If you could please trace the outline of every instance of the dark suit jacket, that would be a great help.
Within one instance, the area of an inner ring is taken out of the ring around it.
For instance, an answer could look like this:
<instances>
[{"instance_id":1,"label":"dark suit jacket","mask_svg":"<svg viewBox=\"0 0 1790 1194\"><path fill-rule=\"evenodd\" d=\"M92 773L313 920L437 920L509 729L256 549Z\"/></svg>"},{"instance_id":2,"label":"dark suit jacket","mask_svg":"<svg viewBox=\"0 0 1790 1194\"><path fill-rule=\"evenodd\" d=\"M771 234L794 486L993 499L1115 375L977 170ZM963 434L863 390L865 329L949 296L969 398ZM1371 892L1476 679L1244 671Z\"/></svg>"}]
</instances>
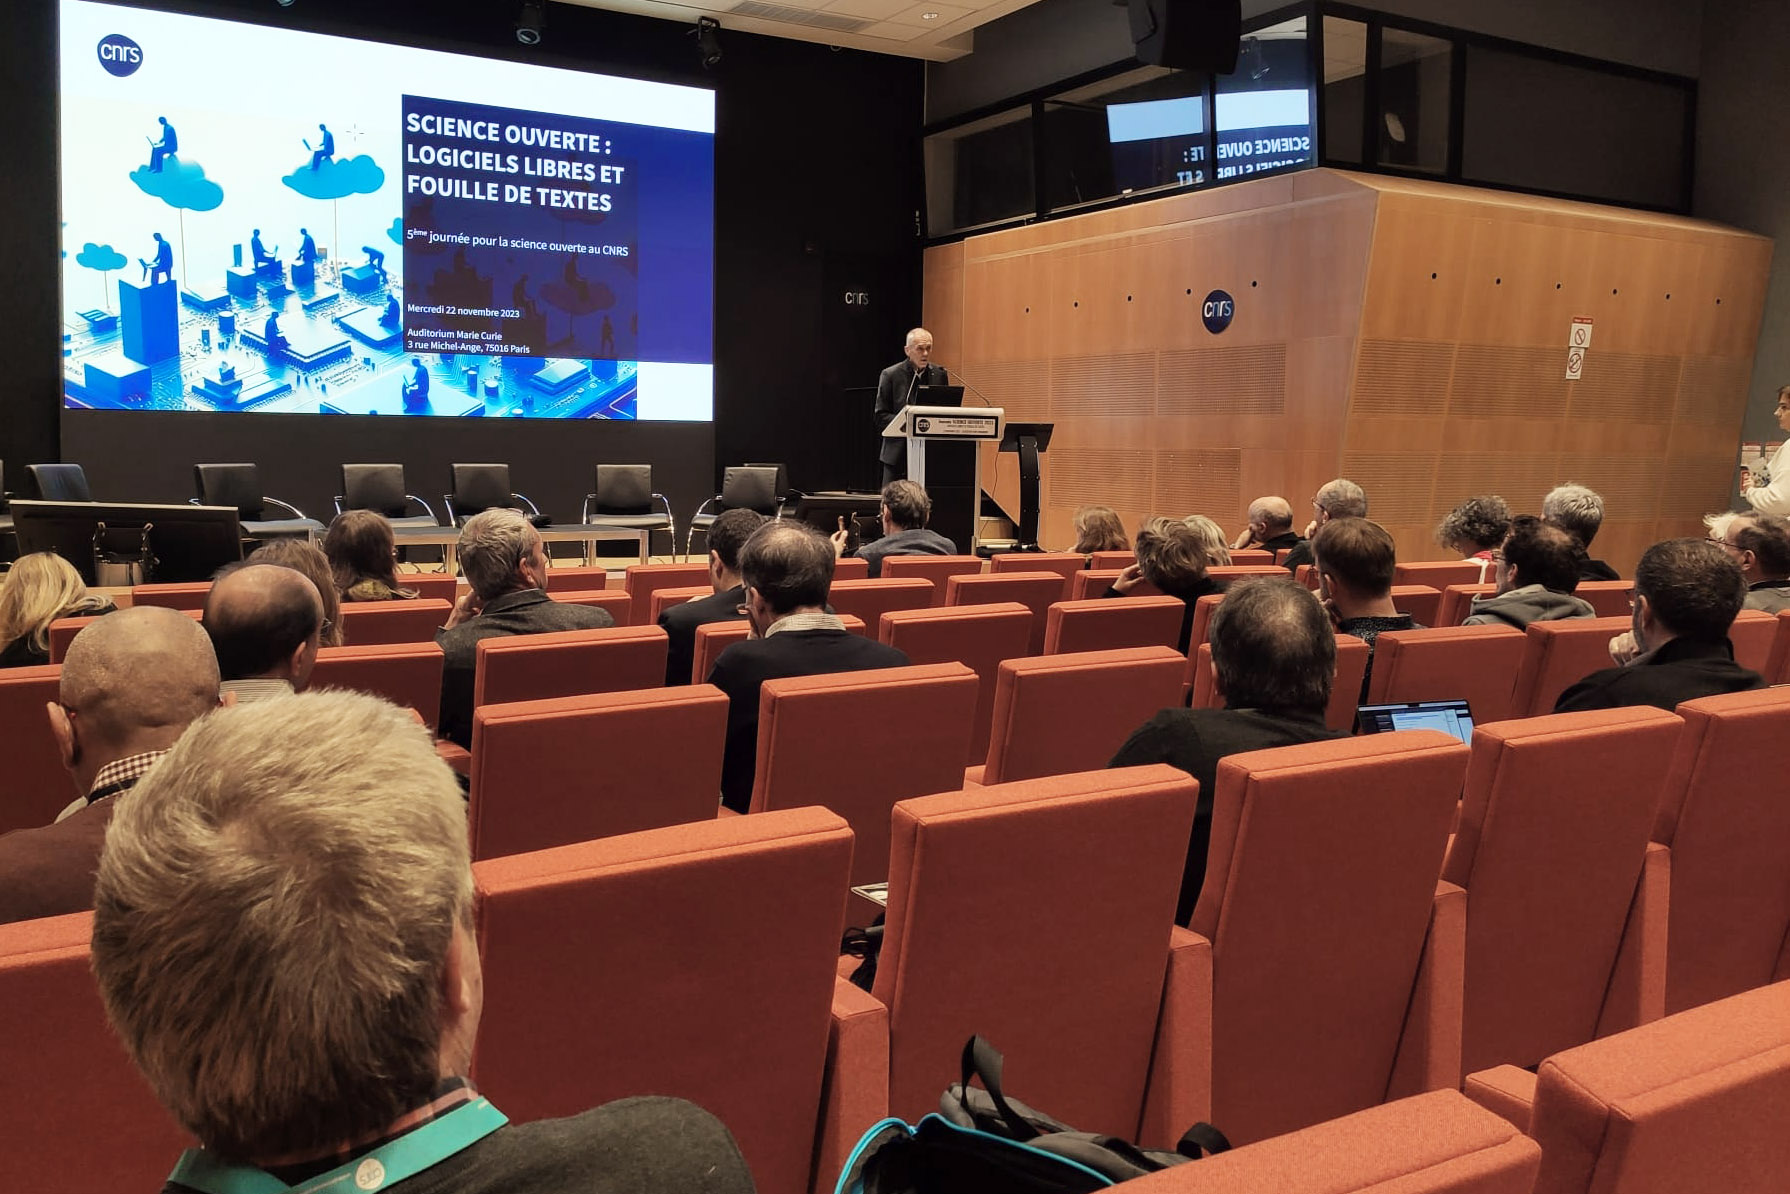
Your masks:
<instances>
[{"instance_id":1,"label":"dark suit jacket","mask_svg":"<svg viewBox=\"0 0 1790 1194\"><path fill-rule=\"evenodd\" d=\"M855 554L867 561L869 578L880 578L883 559L891 555L930 555L945 556L957 554L956 544L948 538L928 528L912 528L890 534L859 547Z\"/></svg>"},{"instance_id":2,"label":"dark suit jacket","mask_svg":"<svg viewBox=\"0 0 1790 1194\"><path fill-rule=\"evenodd\" d=\"M743 620L743 616L736 611L745 600L745 591L743 585L669 608L658 618L658 625L669 634L666 686L687 685L691 683L694 657L694 638L697 627L708 623Z\"/></svg>"},{"instance_id":3,"label":"dark suit jacket","mask_svg":"<svg viewBox=\"0 0 1790 1194\"><path fill-rule=\"evenodd\" d=\"M1321 714L1305 715L1256 710L1166 708L1132 734L1109 764L1110 768L1165 763L1185 771L1200 783L1176 919L1176 923L1186 925L1197 901L1207 865L1218 761L1231 754L1344 737L1344 733L1326 728Z\"/></svg>"},{"instance_id":4,"label":"dark suit jacket","mask_svg":"<svg viewBox=\"0 0 1790 1194\"><path fill-rule=\"evenodd\" d=\"M1556 702L1555 713L1651 705L1671 712L1682 702L1706 696L1765 688L1763 677L1735 663L1731 644L1725 637L1719 644L1678 638L1624 666L1597 671L1567 689Z\"/></svg>"},{"instance_id":5,"label":"dark suit jacket","mask_svg":"<svg viewBox=\"0 0 1790 1194\"><path fill-rule=\"evenodd\" d=\"M1306 542L1295 531L1289 530L1267 540L1251 545L1252 549L1273 552L1285 549L1295 549ZM1308 563L1312 561L1308 558L1299 562Z\"/></svg>"},{"instance_id":6,"label":"dark suit jacket","mask_svg":"<svg viewBox=\"0 0 1790 1194\"><path fill-rule=\"evenodd\" d=\"M1621 579L1619 573L1607 563L1599 559L1589 558L1580 566L1579 581L1609 581Z\"/></svg>"},{"instance_id":7,"label":"dark suit jacket","mask_svg":"<svg viewBox=\"0 0 1790 1194\"><path fill-rule=\"evenodd\" d=\"M103 799L49 826L13 831L0 837L0 924L92 909L96 867L117 797Z\"/></svg>"},{"instance_id":8,"label":"dark suit jacket","mask_svg":"<svg viewBox=\"0 0 1790 1194\"><path fill-rule=\"evenodd\" d=\"M921 385L948 385L948 373L938 365L929 365L923 375L916 379L916 371L905 356L902 361L883 370L879 377L875 408L876 425L880 433L908 403L909 397ZM905 468L907 447L906 439L881 439L879 461L893 468Z\"/></svg>"},{"instance_id":9,"label":"dark suit jacket","mask_svg":"<svg viewBox=\"0 0 1790 1194\"><path fill-rule=\"evenodd\" d=\"M1290 573L1296 574L1297 568L1302 565L1315 563L1315 558L1309 540L1301 539L1297 544L1291 547L1288 554L1283 563Z\"/></svg>"},{"instance_id":10,"label":"dark suit jacket","mask_svg":"<svg viewBox=\"0 0 1790 1194\"><path fill-rule=\"evenodd\" d=\"M467 748L471 745L474 675L477 642L485 638L609 627L615 624L609 612L595 607L556 603L541 589L527 589L504 594L488 602L479 615L451 629L438 630L435 639L444 651L444 660L439 735Z\"/></svg>"},{"instance_id":11,"label":"dark suit jacket","mask_svg":"<svg viewBox=\"0 0 1790 1194\"><path fill-rule=\"evenodd\" d=\"M722 779L722 803L728 808L744 814L748 809L755 779L760 687L768 679L906 666L910 660L902 651L845 630L818 629L802 631L786 631L761 639L751 639L728 646L718 658L707 680L727 694L730 701Z\"/></svg>"}]
</instances>

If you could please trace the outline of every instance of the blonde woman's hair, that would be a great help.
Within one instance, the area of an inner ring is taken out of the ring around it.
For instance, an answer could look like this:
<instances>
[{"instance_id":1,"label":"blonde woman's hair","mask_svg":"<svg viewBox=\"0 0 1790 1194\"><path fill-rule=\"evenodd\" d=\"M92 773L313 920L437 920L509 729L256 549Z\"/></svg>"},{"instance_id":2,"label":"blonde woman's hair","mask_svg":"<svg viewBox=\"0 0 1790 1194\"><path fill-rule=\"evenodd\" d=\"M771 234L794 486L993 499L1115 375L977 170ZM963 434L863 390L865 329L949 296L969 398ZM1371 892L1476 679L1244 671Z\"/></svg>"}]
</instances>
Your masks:
<instances>
[{"instance_id":1,"label":"blonde woman's hair","mask_svg":"<svg viewBox=\"0 0 1790 1194\"><path fill-rule=\"evenodd\" d=\"M1147 520L1136 536L1136 554L1143 577L1163 592L1186 599L1206 577L1207 564L1206 551L1195 532L1180 520L1159 516Z\"/></svg>"},{"instance_id":2,"label":"blonde woman's hair","mask_svg":"<svg viewBox=\"0 0 1790 1194\"><path fill-rule=\"evenodd\" d=\"M26 554L17 560L0 585L0 649L24 637L38 653L48 650L48 625L61 618L79 616L104 607L107 603L103 597L90 594L76 569L66 560L51 551Z\"/></svg>"},{"instance_id":3,"label":"blonde woman's hair","mask_svg":"<svg viewBox=\"0 0 1790 1194\"><path fill-rule=\"evenodd\" d=\"M1118 513L1112 507L1101 505L1091 505L1077 508L1072 515L1072 526L1076 535L1076 542L1071 551L1086 554L1099 551L1115 551L1130 550L1131 544Z\"/></svg>"},{"instance_id":4,"label":"blonde woman's hair","mask_svg":"<svg viewBox=\"0 0 1790 1194\"><path fill-rule=\"evenodd\" d=\"M91 961L102 999L120 1038L163 1104L208 1148L237 1161L317 1153L376 1132L429 1098L440 1077L445 970L452 933L471 922L473 891L464 800L452 772L438 759L427 731L405 711L364 693L323 691L223 709L196 722L119 806L109 827L96 881Z\"/></svg>"},{"instance_id":5,"label":"blonde woman's hair","mask_svg":"<svg viewBox=\"0 0 1790 1194\"><path fill-rule=\"evenodd\" d=\"M1204 515L1193 514L1183 520L1185 526L1194 533L1201 546L1207 566L1227 566L1231 564L1231 558L1223 529L1212 519Z\"/></svg>"}]
</instances>

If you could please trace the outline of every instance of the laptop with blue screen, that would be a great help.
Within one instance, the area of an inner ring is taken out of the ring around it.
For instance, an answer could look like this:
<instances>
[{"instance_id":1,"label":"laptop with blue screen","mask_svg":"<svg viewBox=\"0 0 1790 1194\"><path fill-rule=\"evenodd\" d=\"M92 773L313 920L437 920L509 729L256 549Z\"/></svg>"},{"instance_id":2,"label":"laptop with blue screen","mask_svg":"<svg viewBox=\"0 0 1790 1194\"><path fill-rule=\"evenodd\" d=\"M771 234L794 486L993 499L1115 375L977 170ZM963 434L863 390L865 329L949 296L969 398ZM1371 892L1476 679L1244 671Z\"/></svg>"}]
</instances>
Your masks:
<instances>
[{"instance_id":1,"label":"laptop with blue screen","mask_svg":"<svg viewBox=\"0 0 1790 1194\"><path fill-rule=\"evenodd\" d=\"M1397 730L1432 729L1451 734L1464 743L1471 744L1473 722L1468 703L1464 700L1448 700L1389 704L1363 705L1358 708L1357 733L1366 734Z\"/></svg>"}]
</instances>

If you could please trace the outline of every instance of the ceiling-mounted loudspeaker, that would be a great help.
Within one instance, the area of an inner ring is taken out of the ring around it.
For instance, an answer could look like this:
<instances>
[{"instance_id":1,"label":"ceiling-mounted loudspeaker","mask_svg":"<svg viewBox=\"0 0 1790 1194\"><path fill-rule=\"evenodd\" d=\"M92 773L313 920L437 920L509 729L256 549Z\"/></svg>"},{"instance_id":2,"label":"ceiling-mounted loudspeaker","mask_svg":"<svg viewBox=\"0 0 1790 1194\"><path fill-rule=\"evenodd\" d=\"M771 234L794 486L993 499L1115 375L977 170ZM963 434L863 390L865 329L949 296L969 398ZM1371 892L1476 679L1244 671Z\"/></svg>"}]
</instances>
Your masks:
<instances>
[{"instance_id":1,"label":"ceiling-mounted loudspeaker","mask_svg":"<svg viewBox=\"0 0 1790 1194\"><path fill-rule=\"evenodd\" d=\"M1236 69L1241 33L1241 0L1129 0L1130 27L1139 62L1180 69L1207 71L1222 75L1231 73Z\"/></svg>"}]
</instances>

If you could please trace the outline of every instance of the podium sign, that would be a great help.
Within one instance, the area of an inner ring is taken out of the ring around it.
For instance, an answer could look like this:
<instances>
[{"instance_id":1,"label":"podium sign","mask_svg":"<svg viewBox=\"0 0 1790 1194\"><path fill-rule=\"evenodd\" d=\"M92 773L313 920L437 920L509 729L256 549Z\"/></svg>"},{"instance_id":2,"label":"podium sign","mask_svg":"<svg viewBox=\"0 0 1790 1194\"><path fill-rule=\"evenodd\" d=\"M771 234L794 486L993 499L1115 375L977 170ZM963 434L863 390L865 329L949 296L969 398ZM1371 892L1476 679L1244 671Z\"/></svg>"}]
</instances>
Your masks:
<instances>
[{"instance_id":1,"label":"podium sign","mask_svg":"<svg viewBox=\"0 0 1790 1194\"><path fill-rule=\"evenodd\" d=\"M907 476L928 491L933 503L933 526L973 552L980 497L978 441L999 441L1006 425L1004 409L998 407L970 408L911 405L903 408L884 430L883 437L908 439ZM929 481L929 463L933 474Z\"/></svg>"}]
</instances>

